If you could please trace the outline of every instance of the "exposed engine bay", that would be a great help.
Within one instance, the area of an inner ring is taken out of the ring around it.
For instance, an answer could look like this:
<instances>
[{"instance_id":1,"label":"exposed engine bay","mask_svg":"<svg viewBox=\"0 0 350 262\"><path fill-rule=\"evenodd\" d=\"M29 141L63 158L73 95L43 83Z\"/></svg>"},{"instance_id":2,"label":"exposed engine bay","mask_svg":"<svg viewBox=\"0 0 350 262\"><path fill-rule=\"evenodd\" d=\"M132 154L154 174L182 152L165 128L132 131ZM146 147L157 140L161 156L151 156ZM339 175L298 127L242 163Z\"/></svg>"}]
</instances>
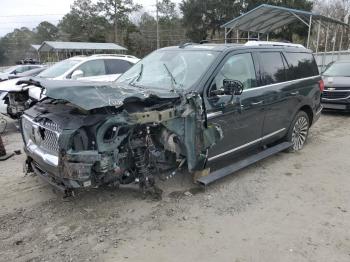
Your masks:
<instances>
[{"instance_id":1,"label":"exposed engine bay","mask_svg":"<svg viewBox=\"0 0 350 262\"><path fill-rule=\"evenodd\" d=\"M208 149L223 137L220 127L207 125L202 99L197 93L190 93L186 95L169 98L153 98L141 99L136 97L125 100L121 106L109 106L86 110L65 100L47 98L37 104L26 111L22 118L22 130L25 147L28 157L26 162L27 172L34 172L56 187L68 193L78 189L97 187L108 184L117 186L137 182L144 193L149 192L160 193L155 185L156 177L169 170L175 170L186 167L188 171L193 172L205 168Z\"/></svg>"}]
</instances>

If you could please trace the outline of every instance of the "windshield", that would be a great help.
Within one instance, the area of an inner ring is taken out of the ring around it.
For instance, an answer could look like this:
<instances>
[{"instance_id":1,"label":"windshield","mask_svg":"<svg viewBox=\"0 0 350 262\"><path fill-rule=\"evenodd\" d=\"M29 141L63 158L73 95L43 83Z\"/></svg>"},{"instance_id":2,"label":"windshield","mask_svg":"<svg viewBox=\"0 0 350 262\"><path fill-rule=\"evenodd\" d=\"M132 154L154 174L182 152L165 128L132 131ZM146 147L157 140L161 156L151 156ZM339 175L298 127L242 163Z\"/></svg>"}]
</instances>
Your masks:
<instances>
[{"instance_id":1,"label":"windshield","mask_svg":"<svg viewBox=\"0 0 350 262\"><path fill-rule=\"evenodd\" d=\"M80 60L74 60L70 59L68 60L64 60L60 62L59 62L45 70L38 75L38 77L45 78L53 78L58 77L62 75L74 66L80 62Z\"/></svg>"},{"instance_id":2,"label":"windshield","mask_svg":"<svg viewBox=\"0 0 350 262\"><path fill-rule=\"evenodd\" d=\"M350 63L334 63L328 69L327 68L323 74L324 76L339 77L350 77Z\"/></svg>"},{"instance_id":3,"label":"windshield","mask_svg":"<svg viewBox=\"0 0 350 262\"><path fill-rule=\"evenodd\" d=\"M9 68L7 68L7 69L2 72L4 73L9 73L13 71L19 67L17 66L13 66Z\"/></svg>"},{"instance_id":4,"label":"windshield","mask_svg":"<svg viewBox=\"0 0 350 262\"><path fill-rule=\"evenodd\" d=\"M171 90L178 89L188 89L203 75L216 57L218 53L216 52L202 50L200 51L194 51L192 50L188 51L179 49L181 50L160 50L154 52L135 65L120 77L117 81L117 83L125 83L142 87L148 87Z\"/></svg>"}]
</instances>

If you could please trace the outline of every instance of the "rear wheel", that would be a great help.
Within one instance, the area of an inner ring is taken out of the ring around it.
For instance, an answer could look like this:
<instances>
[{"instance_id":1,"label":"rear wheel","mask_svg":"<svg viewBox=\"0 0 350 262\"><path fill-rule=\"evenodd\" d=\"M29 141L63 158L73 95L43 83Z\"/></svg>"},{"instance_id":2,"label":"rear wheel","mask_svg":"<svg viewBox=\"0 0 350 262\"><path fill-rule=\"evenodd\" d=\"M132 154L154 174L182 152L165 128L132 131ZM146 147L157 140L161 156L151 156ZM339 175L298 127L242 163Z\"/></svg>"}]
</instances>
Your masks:
<instances>
[{"instance_id":1,"label":"rear wheel","mask_svg":"<svg viewBox=\"0 0 350 262\"><path fill-rule=\"evenodd\" d=\"M301 150L304 146L308 136L310 125L309 118L307 114L303 111L299 111L296 116L289 130L287 137L287 141L291 142L292 144L288 151L291 152L295 152Z\"/></svg>"}]
</instances>

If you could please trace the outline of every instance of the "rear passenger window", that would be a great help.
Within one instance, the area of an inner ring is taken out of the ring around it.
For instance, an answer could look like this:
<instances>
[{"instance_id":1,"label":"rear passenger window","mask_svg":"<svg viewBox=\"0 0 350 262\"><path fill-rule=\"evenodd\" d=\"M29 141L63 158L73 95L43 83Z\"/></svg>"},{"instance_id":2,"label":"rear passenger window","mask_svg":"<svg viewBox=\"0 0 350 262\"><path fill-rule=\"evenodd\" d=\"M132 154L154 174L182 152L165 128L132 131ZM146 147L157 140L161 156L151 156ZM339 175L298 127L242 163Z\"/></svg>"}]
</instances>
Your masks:
<instances>
[{"instance_id":1,"label":"rear passenger window","mask_svg":"<svg viewBox=\"0 0 350 262\"><path fill-rule=\"evenodd\" d=\"M311 77L314 76L319 75L318 68L316 64L315 60L312 54L310 53L302 53L290 52L286 52L285 54L289 68L287 70L287 76L288 80L293 80L301 78Z\"/></svg>"},{"instance_id":2,"label":"rear passenger window","mask_svg":"<svg viewBox=\"0 0 350 262\"><path fill-rule=\"evenodd\" d=\"M107 74L122 74L128 70L132 65L130 62L124 60L118 59L106 59L105 62L107 70Z\"/></svg>"},{"instance_id":3,"label":"rear passenger window","mask_svg":"<svg viewBox=\"0 0 350 262\"><path fill-rule=\"evenodd\" d=\"M80 66L77 70L82 70L84 74L84 77L90 77L95 76L106 75L105 65L103 60L99 59L101 60L94 60L86 62Z\"/></svg>"},{"instance_id":4,"label":"rear passenger window","mask_svg":"<svg viewBox=\"0 0 350 262\"><path fill-rule=\"evenodd\" d=\"M286 77L285 66L283 60L283 58L280 52L264 52L260 53L260 55L261 60L262 64L262 80L264 85L267 85L286 81Z\"/></svg>"}]
</instances>

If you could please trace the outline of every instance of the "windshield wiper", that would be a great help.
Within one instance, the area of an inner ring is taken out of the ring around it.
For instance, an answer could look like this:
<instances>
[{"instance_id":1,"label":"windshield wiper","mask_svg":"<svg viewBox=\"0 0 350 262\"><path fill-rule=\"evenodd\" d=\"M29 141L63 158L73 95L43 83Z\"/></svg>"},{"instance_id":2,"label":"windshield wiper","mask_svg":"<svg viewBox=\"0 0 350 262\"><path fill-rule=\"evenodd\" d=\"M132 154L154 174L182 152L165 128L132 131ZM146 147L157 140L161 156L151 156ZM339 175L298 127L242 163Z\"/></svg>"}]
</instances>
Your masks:
<instances>
[{"instance_id":1,"label":"windshield wiper","mask_svg":"<svg viewBox=\"0 0 350 262\"><path fill-rule=\"evenodd\" d=\"M144 67L142 63L141 66L139 74L128 83L132 86L136 86L135 85L134 83L139 81L141 78L143 74L143 71Z\"/></svg>"},{"instance_id":2,"label":"windshield wiper","mask_svg":"<svg viewBox=\"0 0 350 262\"><path fill-rule=\"evenodd\" d=\"M171 79L172 87L172 91L175 91L175 86L179 85L178 84L175 78L165 63L163 63L164 66L167 72Z\"/></svg>"}]
</instances>

